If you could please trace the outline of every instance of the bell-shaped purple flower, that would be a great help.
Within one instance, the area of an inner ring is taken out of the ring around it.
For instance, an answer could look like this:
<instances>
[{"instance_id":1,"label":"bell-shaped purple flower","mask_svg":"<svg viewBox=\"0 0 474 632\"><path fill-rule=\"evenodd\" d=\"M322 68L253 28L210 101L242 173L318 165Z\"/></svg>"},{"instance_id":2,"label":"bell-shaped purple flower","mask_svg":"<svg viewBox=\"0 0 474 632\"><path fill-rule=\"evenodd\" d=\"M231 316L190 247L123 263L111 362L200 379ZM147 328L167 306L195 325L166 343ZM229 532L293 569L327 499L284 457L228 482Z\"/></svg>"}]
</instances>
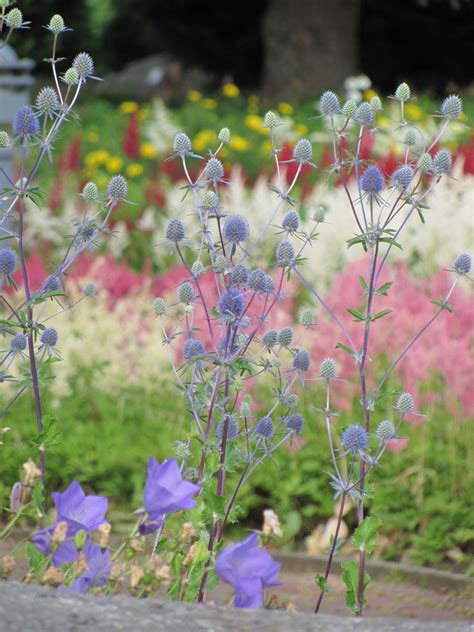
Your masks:
<instances>
[{"instance_id":1,"label":"bell-shaped purple flower","mask_svg":"<svg viewBox=\"0 0 474 632\"><path fill-rule=\"evenodd\" d=\"M263 590L268 587L280 585L278 577L281 564L273 560L269 553L258 546L258 534L253 534L241 542L226 548L216 556L215 571L220 578L233 586L235 592L234 603L235 607L248 608L258 608L263 606Z\"/></svg>"},{"instance_id":2,"label":"bell-shaped purple flower","mask_svg":"<svg viewBox=\"0 0 474 632\"><path fill-rule=\"evenodd\" d=\"M84 594L91 588L97 588L106 584L112 568L110 561L110 553L108 549L103 550L100 546L89 541L87 541L82 550L88 569L74 580L71 585L67 587L63 586L60 590Z\"/></svg>"},{"instance_id":3,"label":"bell-shaped purple flower","mask_svg":"<svg viewBox=\"0 0 474 632\"><path fill-rule=\"evenodd\" d=\"M202 490L199 485L183 480L176 459L171 459L159 464L155 458L151 457L148 462L148 470L144 493L144 508L147 516L139 528L141 534L151 533L159 528L162 524L164 515L176 511L193 508L197 505L194 496Z\"/></svg>"}]
</instances>

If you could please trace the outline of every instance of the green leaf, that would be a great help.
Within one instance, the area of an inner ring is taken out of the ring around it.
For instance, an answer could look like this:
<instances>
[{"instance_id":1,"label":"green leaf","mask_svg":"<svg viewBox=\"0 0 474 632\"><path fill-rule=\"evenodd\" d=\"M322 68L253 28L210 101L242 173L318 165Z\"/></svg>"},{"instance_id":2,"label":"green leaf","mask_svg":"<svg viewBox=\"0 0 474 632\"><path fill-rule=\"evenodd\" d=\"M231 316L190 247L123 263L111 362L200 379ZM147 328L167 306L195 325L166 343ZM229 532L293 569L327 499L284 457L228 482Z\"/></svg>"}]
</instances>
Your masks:
<instances>
[{"instance_id":1,"label":"green leaf","mask_svg":"<svg viewBox=\"0 0 474 632\"><path fill-rule=\"evenodd\" d=\"M352 349L342 343L337 343L336 347L334 348L343 350L343 351L352 356L354 356L356 355Z\"/></svg>"},{"instance_id":2,"label":"green leaf","mask_svg":"<svg viewBox=\"0 0 474 632\"><path fill-rule=\"evenodd\" d=\"M366 282L364 278L361 276L359 276L359 280L362 287L365 292L368 293L369 291L369 287Z\"/></svg>"},{"instance_id":3,"label":"green leaf","mask_svg":"<svg viewBox=\"0 0 474 632\"><path fill-rule=\"evenodd\" d=\"M360 551L364 550L370 555L375 550L377 537L378 537L378 532L382 524L382 520L376 515L371 515L366 517L355 531L352 539L356 548Z\"/></svg>"},{"instance_id":4,"label":"green leaf","mask_svg":"<svg viewBox=\"0 0 474 632\"><path fill-rule=\"evenodd\" d=\"M32 493L32 498L33 506L40 516L44 516L44 487L43 483L39 482L34 486Z\"/></svg>"},{"instance_id":5,"label":"green leaf","mask_svg":"<svg viewBox=\"0 0 474 632\"><path fill-rule=\"evenodd\" d=\"M365 316L360 312L359 311L352 308L348 308L347 311L355 318L356 322L361 322L365 321Z\"/></svg>"},{"instance_id":6,"label":"green leaf","mask_svg":"<svg viewBox=\"0 0 474 632\"><path fill-rule=\"evenodd\" d=\"M31 572L35 575L40 575L47 559L30 541L26 545L26 554L29 564L29 568Z\"/></svg>"},{"instance_id":7,"label":"green leaf","mask_svg":"<svg viewBox=\"0 0 474 632\"><path fill-rule=\"evenodd\" d=\"M359 581L359 563L355 561L348 561L341 564L342 572L342 579L347 589L345 595L345 604L354 612L358 612L359 608L357 600ZM362 607L365 607L366 603L365 590L371 579L367 572L364 572L363 586L364 590L364 595L362 601Z\"/></svg>"},{"instance_id":8,"label":"green leaf","mask_svg":"<svg viewBox=\"0 0 474 632\"><path fill-rule=\"evenodd\" d=\"M33 438L31 442L35 449L42 447L52 446L60 444L57 438L60 433L57 418L50 415L45 415L42 420L43 424L43 431L38 436Z\"/></svg>"},{"instance_id":9,"label":"green leaf","mask_svg":"<svg viewBox=\"0 0 474 632\"><path fill-rule=\"evenodd\" d=\"M375 321L391 313L394 310L386 309L375 314L371 317L371 321Z\"/></svg>"},{"instance_id":10,"label":"green leaf","mask_svg":"<svg viewBox=\"0 0 474 632\"><path fill-rule=\"evenodd\" d=\"M376 290L376 294L381 295L387 296L388 295L388 291L393 284L393 282L387 282L382 285Z\"/></svg>"},{"instance_id":11,"label":"green leaf","mask_svg":"<svg viewBox=\"0 0 474 632\"><path fill-rule=\"evenodd\" d=\"M328 580L322 575L318 573L315 577L315 582L322 592L327 593L329 592L329 587Z\"/></svg>"}]
</instances>

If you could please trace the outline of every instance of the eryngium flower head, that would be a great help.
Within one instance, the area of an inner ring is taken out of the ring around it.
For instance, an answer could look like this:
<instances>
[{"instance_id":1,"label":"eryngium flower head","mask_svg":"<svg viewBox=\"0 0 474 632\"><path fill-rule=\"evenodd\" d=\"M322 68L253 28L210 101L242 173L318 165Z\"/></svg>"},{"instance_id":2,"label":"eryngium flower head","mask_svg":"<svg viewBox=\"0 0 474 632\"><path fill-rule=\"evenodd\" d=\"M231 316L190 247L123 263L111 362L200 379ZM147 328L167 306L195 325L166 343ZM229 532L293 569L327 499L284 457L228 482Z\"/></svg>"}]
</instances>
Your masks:
<instances>
[{"instance_id":1,"label":"eryngium flower head","mask_svg":"<svg viewBox=\"0 0 474 632\"><path fill-rule=\"evenodd\" d=\"M239 411L240 416L246 418L250 418L252 414L251 409L251 404L249 400L244 399L241 403Z\"/></svg>"},{"instance_id":2,"label":"eryngium flower head","mask_svg":"<svg viewBox=\"0 0 474 632\"><path fill-rule=\"evenodd\" d=\"M346 102L342 108L342 114L347 118L353 118L355 115L357 111L357 102L351 99L347 101Z\"/></svg>"},{"instance_id":3,"label":"eryngium flower head","mask_svg":"<svg viewBox=\"0 0 474 632\"><path fill-rule=\"evenodd\" d=\"M58 334L56 329L52 327L44 329L41 335L40 340L42 344L46 346L53 347L57 344L58 338Z\"/></svg>"},{"instance_id":4,"label":"eryngium flower head","mask_svg":"<svg viewBox=\"0 0 474 632\"><path fill-rule=\"evenodd\" d=\"M355 121L361 125L368 125L370 126L374 124L375 119L375 115L369 103L363 102L358 106L354 116Z\"/></svg>"},{"instance_id":5,"label":"eryngium flower head","mask_svg":"<svg viewBox=\"0 0 474 632\"><path fill-rule=\"evenodd\" d=\"M271 437L273 433L273 422L270 416L263 416L258 422L255 428L255 432L259 435L266 438Z\"/></svg>"},{"instance_id":6,"label":"eryngium flower head","mask_svg":"<svg viewBox=\"0 0 474 632\"><path fill-rule=\"evenodd\" d=\"M264 280L264 290L262 290L266 293L273 293L275 290L275 283L272 277L268 274L266 274Z\"/></svg>"},{"instance_id":7,"label":"eryngium flower head","mask_svg":"<svg viewBox=\"0 0 474 632\"><path fill-rule=\"evenodd\" d=\"M285 422L287 429L291 430L297 433L301 433L304 424L304 420L301 414L295 413L288 418Z\"/></svg>"},{"instance_id":8,"label":"eryngium flower head","mask_svg":"<svg viewBox=\"0 0 474 632\"><path fill-rule=\"evenodd\" d=\"M227 427L227 440L236 440L238 433L238 427L237 423L235 419L229 416ZM216 433L217 437L222 439L224 432L225 424L225 420L221 420L218 424L216 429Z\"/></svg>"},{"instance_id":9,"label":"eryngium flower head","mask_svg":"<svg viewBox=\"0 0 474 632\"><path fill-rule=\"evenodd\" d=\"M418 169L422 172L430 171L432 168L433 164L433 160L430 154L426 152L421 155L418 161L417 165Z\"/></svg>"},{"instance_id":10,"label":"eryngium flower head","mask_svg":"<svg viewBox=\"0 0 474 632\"><path fill-rule=\"evenodd\" d=\"M283 240L276 246L275 257L277 262L279 266L284 267L289 266L293 262L295 255L294 246L287 240Z\"/></svg>"},{"instance_id":11,"label":"eryngium flower head","mask_svg":"<svg viewBox=\"0 0 474 632\"><path fill-rule=\"evenodd\" d=\"M336 362L331 358L326 358L321 362L319 372L321 378L328 380L335 379L337 376L337 369Z\"/></svg>"},{"instance_id":12,"label":"eryngium flower head","mask_svg":"<svg viewBox=\"0 0 474 632\"><path fill-rule=\"evenodd\" d=\"M471 269L472 261L471 256L467 253L463 253L458 255L455 260L453 266L456 271L461 275L468 275Z\"/></svg>"},{"instance_id":13,"label":"eryngium flower head","mask_svg":"<svg viewBox=\"0 0 474 632\"><path fill-rule=\"evenodd\" d=\"M384 177L382 173L378 167L371 165L365 171L361 178L361 186L363 190L370 194L375 194L380 192L384 187Z\"/></svg>"},{"instance_id":14,"label":"eryngium flower head","mask_svg":"<svg viewBox=\"0 0 474 632\"><path fill-rule=\"evenodd\" d=\"M416 131L409 129L406 133L403 140L403 143L408 146L412 146L416 145L417 141Z\"/></svg>"},{"instance_id":15,"label":"eryngium flower head","mask_svg":"<svg viewBox=\"0 0 474 632\"><path fill-rule=\"evenodd\" d=\"M309 140L305 139L300 139L296 144L293 151L293 158L295 161L303 163L311 161L313 155L313 151L312 146Z\"/></svg>"},{"instance_id":16,"label":"eryngium flower head","mask_svg":"<svg viewBox=\"0 0 474 632\"><path fill-rule=\"evenodd\" d=\"M217 182L222 180L224 175L224 169L221 161L214 157L211 157L207 163L205 169L205 173L207 180L213 182Z\"/></svg>"},{"instance_id":17,"label":"eryngium flower head","mask_svg":"<svg viewBox=\"0 0 474 632\"><path fill-rule=\"evenodd\" d=\"M231 283L234 285L241 285L247 283L249 276L249 272L246 266L242 263L238 263L232 270L230 275Z\"/></svg>"},{"instance_id":18,"label":"eryngium flower head","mask_svg":"<svg viewBox=\"0 0 474 632\"><path fill-rule=\"evenodd\" d=\"M181 220L174 218L169 221L166 231L166 239L171 242L178 243L184 239L185 235L185 231L184 226Z\"/></svg>"},{"instance_id":19,"label":"eryngium flower head","mask_svg":"<svg viewBox=\"0 0 474 632\"><path fill-rule=\"evenodd\" d=\"M201 208L205 209L206 210L213 210L217 207L218 200L217 196L214 191L206 191L203 196L201 204Z\"/></svg>"},{"instance_id":20,"label":"eryngium flower head","mask_svg":"<svg viewBox=\"0 0 474 632\"><path fill-rule=\"evenodd\" d=\"M295 232L299 230L300 224L300 218L297 212L292 210L287 213L284 217L282 223L282 227L289 232Z\"/></svg>"},{"instance_id":21,"label":"eryngium flower head","mask_svg":"<svg viewBox=\"0 0 474 632\"><path fill-rule=\"evenodd\" d=\"M325 220L327 209L323 206L319 206L315 211L313 217L314 221L318 223L323 223Z\"/></svg>"},{"instance_id":22,"label":"eryngium flower head","mask_svg":"<svg viewBox=\"0 0 474 632\"><path fill-rule=\"evenodd\" d=\"M278 333L275 329L271 329L264 334L262 338L262 341L267 348L271 348L275 346L277 343L278 337Z\"/></svg>"},{"instance_id":23,"label":"eryngium flower head","mask_svg":"<svg viewBox=\"0 0 474 632\"><path fill-rule=\"evenodd\" d=\"M121 201L125 200L128 192L128 183L125 177L121 175L116 175L111 178L107 186L107 190L108 198L115 203Z\"/></svg>"},{"instance_id":24,"label":"eryngium flower head","mask_svg":"<svg viewBox=\"0 0 474 632\"><path fill-rule=\"evenodd\" d=\"M395 428L393 424L390 420L382 420L378 425L375 433L377 437L380 441L387 441L391 439L395 436Z\"/></svg>"},{"instance_id":25,"label":"eryngium flower head","mask_svg":"<svg viewBox=\"0 0 474 632\"><path fill-rule=\"evenodd\" d=\"M300 322L303 326L308 327L313 326L315 323L315 319L314 312L310 309L306 309L301 312L300 318Z\"/></svg>"},{"instance_id":26,"label":"eryngium flower head","mask_svg":"<svg viewBox=\"0 0 474 632\"><path fill-rule=\"evenodd\" d=\"M6 147L10 144L10 140L9 136L7 132L3 130L0 130L0 148L2 148Z\"/></svg>"},{"instance_id":27,"label":"eryngium flower head","mask_svg":"<svg viewBox=\"0 0 474 632\"><path fill-rule=\"evenodd\" d=\"M19 333L12 338L11 343L11 350L14 352L21 352L25 350L27 345L27 339L26 335Z\"/></svg>"},{"instance_id":28,"label":"eryngium flower head","mask_svg":"<svg viewBox=\"0 0 474 632\"><path fill-rule=\"evenodd\" d=\"M263 126L269 129L272 129L280 125L280 121L278 116L273 112L272 111L268 111L265 115L264 117Z\"/></svg>"},{"instance_id":29,"label":"eryngium flower head","mask_svg":"<svg viewBox=\"0 0 474 632\"><path fill-rule=\"evenodd\" d=\"M376 95L370 99L370 100L369 104L372 109L374 112L378 112L382 110L382 103L380 98Z\"/></svg>"},{"instance_id":30,"label":"eryngium flower head","mask_svg":"<svg viewBox=\"0 0 474 632\"><path fill-rule=\"evenodd\" d=\"M339 101L337 96L334 92L330 91L326 91L320 96L319 108L321 113L325 115L332 115L340 113L340 108Z\"/></svg>"},{"instance_id":31,"label":"eryngium flower head","mask_svg":"<svg viewBox=\"0 0 474 632\"><path fill-rule=\"evenodd\" d=\"M304 372L308 371L310 366L310 356L308 352L304 350L299 350L295 355L293 359L293 368L299 371Z\"/></svg>"},{"instance_id":32,"label":"eryngium flower head","mask_svg":"<svg viewBox=\"0 0 474 632\"><path fill-rule=\"evenodd\" d=\"M59 276L54 275L49 277L48 277L42 287L43 292L56 292L60 290L61 288L61 283L58 277Z\"/></svg>"},{"instance_id":33,"label":"eryngium flower head","mask_svg":"<svg viewBox=\"0 0 474 632\"><path fill-rule=\"evenodd\" d=\"M92 58L87 52L82 52L77 54L73 61L72 66L76 71L80 79L86 79L92 76L94 72L94 63Z\"/></svg>"},{"instance_id":34,"label":"eryngium flower head","mask_svg":"<svg viewBox=\"0 0 474 632\"><path fill-rule=\"evenodd\" d=\"M81 195L85 200L90 201L94 201L98 199L99 193L97 185L91 181L85 184L82 190Z\"/></svg>"},{"instance_id":35,"label":"eryngium flower head","mask_svg":"<svg viewBox=\"0 0 474 632\"><path fill-rule=\"evenodd\" d=\"M397 88L395 92L395 97L401 102L405 102L410 100L411 96L411 92L410 88L406 82L400 84Z\"/></svg>"},{"instance_id":36,"label":"eryngium flower head","mask_svg":"<svg viewBox=\"0 0 474 632\"><path fill-rule=\"evenodd\" d=\"M344 448L354 454L364 450L367 448L369 439L367 431L359 424L353 424L346 429L342 435L341 441Z\"/></svg>"},{"instance_id":37,"label":"eryngium flower head","mask_svg":"<svg viewBox=\"0 0 474 632\"><path fill-rule=\"evenodd\" d=\"M23 16L21 11L17 8L13 8L4 16L4 21L8 28L12 29L12 30L21 28L23 24Z\"/></svg>"},{"instance_id":38,"label":"eryngium flower head","mask_svg":"<svg viewBox=\"0 0 474 632\"><path fill-rule=\"evenodd\" d=\"M445 149L440 149L435 155L433 161L433 168L436 175L442 175L448 172L452 169L452 157L450 152Z\"/></svg>"},{"instance_id":39,"label":"eryngium flower head","mask_svg":"<svg viewBox=\"0 0 474 632\"><path fill-rule=\"evenodd\" d=\"M97 287L96 283L92 282L89 282L84 286L83 291L84 295L88 297L92 297L96 296L97 292Z\"/></svg>"},{"instance_id":40,"label":"eryngium flower head","mask_svg":"<svg viewBox=\"0 0 474 632\"><path fill-rule=\"evenodd\" d=\"M249 225L246 219L237 215L229 217L225 223L224 228L224 237L226 240L235 244L246 241L249 236Z\"/></svg>"},{"instance_id":41,"label":"eryngium flower head","mask_svg":"<svg viewBox=\"0 0 474 632\"><path fill-rule=\"evenodd\" d=\"M215 565L215 572L222 580L230 584L235 589L234 606L238 608L260 608L264 605L263 590L269 587L279 585L278 575L280 571L280 564L274 561L270 554L258 546L258 535L254 533L242 541L226 548L217 555Z\"/></svg>"},{"instance_id":42,"label":"eryngium flower head","mask_svg":"<svg viewBox=\"0 0 474 632\"><path fill-rule=\"evenodd\" d=\"M280 330L278 334L278 342L281 346L286 347L287 347L291 344L293 340L294 332L292 328L289 326L287 326Z\"/></svg>"},{"instance_id":43,"label":"eryngium flower head","mask_svg":"<svg viewBox=\"0 0 474 632\"><path fill-rule=\"evenodd\" d=\"M223 293L219 302L219 312L224 318L228 318L232 321L238 318L242 315L245 305L244 298L241 292L233 288L228 288Z\"/></svg>"},{"instance_id":44,"label":"eryngium flower head","mask_svg":"<svg viewBox=\"0 0 474 632\"><path fill-rule=\"evenodd\" d=\"M179 294L179 300L187 304L192 303L195 299L195 295L193 286L190 282L186 281L179 288L178 296Z\"/></svg>"},{"instance_id":45,"label":"eryngium flower head","mask_svg":"<svg viewBox=\"0 0 474 632\"><path fill-rule=\"evenodd\" d=\"M408 414L414 410L414 400L413 395L407 392L403 392L399 397L396 404L395 408L400 414L404 415Z\"/></svg>"},{"instance_id":46,"label":"eryngium flower head","mask_svg":"<svg viewBox=\"0 0 474 632\"><path fill-rule=\"evenodd\" d=\"M0 250L0 274L8 277L12 275L15 271L17 266L17 257L16 253L12 248L7 247Z\"/></svg>"},{"instance_id":47,"label":"eryngium flower head","mask_svg":"<svg viewBox=\"0 0 474 632\"><path fill-rule=\"evenodd\" d=\"M188 135L183 132L179 132L174 138L173 143L173 149L174 153L182 157L187 155L191 152L192 148L191 140Z\"/></svg>"},{"instance_id":48,"label":"eryngium flower head","mask_svg":"<svg viewBox=\"0 0 474 632\"><path fill-rule=\"evenodd\" d=\"M407 190L414 176L414 172L411 166L407 165L401 165L392 175L392 181L399 191L403 192Z\"/></svg>"},{"instance_id":49,"label":"eryngium flower head","mask_svg":"<svg viewBox=\"0 0 474 632\"><path fill-rule=\"evenodd\" d=\"M166 304L163 298L159 297L156 297L153 301L152 305L154 313L159 316L161 316L165 314L166 310Z\"/></svg>"},{"instance_id":50,"label":"eryngium flower head","mask_svg":"<svg viewBox=\"0 0 474 632\"><path fill-rule=\"evenodd\" d=\"M36 115L30 106L24 105L18 108L14 116L12 127L13 133L18 136L25 137L33 136L39 133L40 129L39 121Z\"/></svg>"},{"instance_id":51,"label":"eryngium flower head","mask_svg":"<svg viewBox=\"0 0 474 632\"><path fill-rule=\"evenodd\" d=\"M262 269L256 269L249 274L248 283L249 287L253 290L257 292L265 292L265 285L266 275Z\"/></svg>"},{"instance_id":52,"label":"eryngium flower head","mask_svg":"<svg viewBox=\"0 0 474 632\"><path fill-rule=\"evenodd\" d=\"M222 143L227 144L230 142L231 138L231 134L229 129L225 127L221 129L218 135L218 140Z\"/></svg>"},{"instance_id":53,"label":"eryngium flower head","mask_svg":"<svg viewBox=\"0 0 474 632\"><path fill-rule=\"evenodd\" d=\"M60 104L56 90L53 88L48 86L41 89L36 98L36 107L40 114L50 116L60 108Z\"/></svg>"},{"instance_id":54,"label":"eryngium flower head","mask_svg":"<svg viewBox=\"0 0 474 632\"><path fill-rule=\"evenodd\" d=\"M67 86L71 86L75 85L79 83L79 75L77 71L74 67L71 67L65 71L63 79Z\"/></svg>"},{"instance_id":55,"label":"eryngium flower head","mask_svg":"<svg viewBox=\"0 0 474 632\"><path fill-rule=\"evenodd\" d=\"M51 18L47 27L53 34L57 35L66 30L64 21L61 15L55 13Z\"/></svg>"},{"instance_id":56,"label":"eryngium flower head","mask_svg":"<svg viewBox=\"0 0 474 632\"><path fill-rule=\"evenodd\" d=\"M203 342L199 340L194 339L190 339L185 342L183 352L184 358L189 361L193 359L194 357L203 355L205 352L205 348Z\"/></svg>"},{"instance_id":57,"label":"eryngium flower head","mask_svg":"<svg viewBox=\"0 0 474 632\"><path fill-rule=\"evenodd\" d=\"M463 107L462 106L462 101L460 97L456 95L451 95L446 97L442 103L440 110L442 115L446 117L451 120L457 119L461 117Z\"/></svg>"}]
</instances>

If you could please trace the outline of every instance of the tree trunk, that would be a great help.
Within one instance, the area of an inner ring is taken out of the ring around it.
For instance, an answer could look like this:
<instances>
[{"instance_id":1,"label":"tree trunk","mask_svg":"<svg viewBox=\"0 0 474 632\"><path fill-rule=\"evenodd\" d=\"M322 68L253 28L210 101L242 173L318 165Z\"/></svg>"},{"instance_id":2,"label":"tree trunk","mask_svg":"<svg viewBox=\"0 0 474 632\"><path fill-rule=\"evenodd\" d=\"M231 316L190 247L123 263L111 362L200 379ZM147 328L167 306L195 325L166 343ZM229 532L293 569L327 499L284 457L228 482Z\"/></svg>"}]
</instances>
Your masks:
<instances>
[{"instance_id":1,"label":"tree trunk","mask_svg":"<svg viewBox=\"0 0 474 632\"><path fill-rule=\"evenodd\" d=\"M292 100L299 97L313 96L329 88L337 88L346 77L357 71L358 61L358 22L360 5L359 0L271 0L263 21L264 61L264 93L268 98Z\"/></svg>"}]
</instances>

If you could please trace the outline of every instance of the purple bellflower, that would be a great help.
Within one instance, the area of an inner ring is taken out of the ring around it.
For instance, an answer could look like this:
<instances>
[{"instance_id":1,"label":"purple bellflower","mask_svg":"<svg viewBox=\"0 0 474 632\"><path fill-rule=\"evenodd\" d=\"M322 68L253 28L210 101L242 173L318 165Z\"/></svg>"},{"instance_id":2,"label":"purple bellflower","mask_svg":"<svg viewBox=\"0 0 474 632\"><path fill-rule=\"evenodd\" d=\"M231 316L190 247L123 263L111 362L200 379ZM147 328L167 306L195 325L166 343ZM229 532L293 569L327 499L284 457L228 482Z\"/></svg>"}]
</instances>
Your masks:
<instances>
[{"instance_id":1,"label":"purple bellflower","mask_svg":"<svg viewBox=\"0 0 474 632\"><path fill-rule=\"evenodd\" d=\"M165 514L186 509L190 509L196 506L194 495L202 490L200 485L183 480L176 459L171 459L159 464L155 458L151 457L148 462L147 480L144 491L144 513L146 517L138 529L142 535L154 532L162 525Z\"/></svg>"},{"instance_id":2,"label":"purple bellflower","mask_svg":"<svg viewBox=\"0 0 474 632\"><path fill-rule=\"evenodd\" d=\"M106 584L112 568L110 561L110 553L108 549L103 550L100 546L89 541L87 541L82 549L88 569L76 578L70 586L61 586L59 590L84 594L91 588L97 588Z\"/></svg>"},{"instance_id":3,"label":"purple bellflower","mask_svg":"<svg viewBox=\"0 0 474 632\"><path fill-rule=\"evenodd\" d=\"M216 556L215 571L220 578L233 586L235 592L234 603L235 607L244 608L259 608L263 606L263 590L268 587L280 585L278 577L281 564L273 560L269 553L258 546L258 535L254 533L241 542L226 548Z\"/></svg>"}]
</instances>

